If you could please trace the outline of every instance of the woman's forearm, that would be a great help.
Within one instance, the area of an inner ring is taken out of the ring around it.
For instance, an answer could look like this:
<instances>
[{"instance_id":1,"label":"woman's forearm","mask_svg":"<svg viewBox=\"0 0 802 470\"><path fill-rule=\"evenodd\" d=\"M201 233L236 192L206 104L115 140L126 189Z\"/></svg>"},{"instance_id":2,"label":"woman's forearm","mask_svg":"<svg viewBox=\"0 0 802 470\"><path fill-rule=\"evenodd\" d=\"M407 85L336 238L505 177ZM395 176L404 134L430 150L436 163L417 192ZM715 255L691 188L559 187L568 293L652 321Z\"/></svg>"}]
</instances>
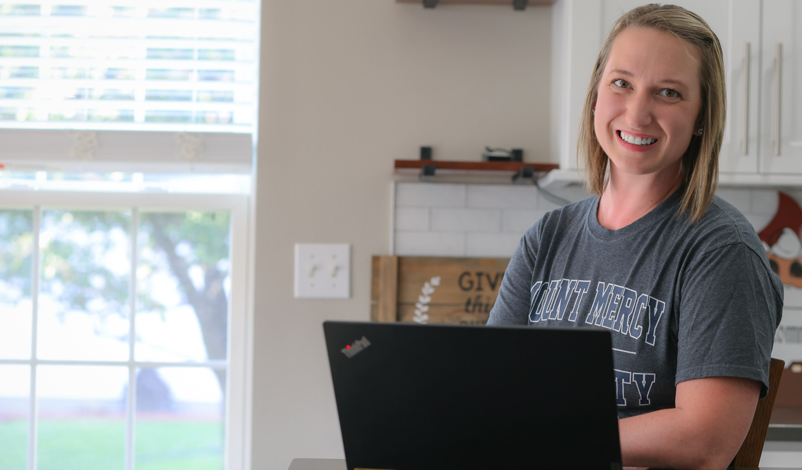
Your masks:
<instances>
[{"instance_id":1,"label":"woman's forearm","mask_svg":"<svg viewBox=\"0 0 802 470\"><path fill-rule=\"evenodd\" d=\"M683 382L677 386L676 408L658 411L620 420L619 425L623 463L628 466L645 466L667 468L687 468L724 469L729 465L741 446L751 423L760 390L760 384L752 380L726 377L714 377Z\"/></svg>"}]
</instances>

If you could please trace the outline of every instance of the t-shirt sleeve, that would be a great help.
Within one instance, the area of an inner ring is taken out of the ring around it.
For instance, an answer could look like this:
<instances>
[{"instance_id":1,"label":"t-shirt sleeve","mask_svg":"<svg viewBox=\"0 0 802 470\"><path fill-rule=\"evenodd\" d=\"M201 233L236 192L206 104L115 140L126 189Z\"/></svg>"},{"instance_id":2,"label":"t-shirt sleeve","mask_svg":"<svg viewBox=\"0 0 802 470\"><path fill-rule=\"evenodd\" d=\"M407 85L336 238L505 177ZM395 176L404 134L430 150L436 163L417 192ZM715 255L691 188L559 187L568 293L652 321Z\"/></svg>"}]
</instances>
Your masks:
<instances>
[{"instance_id":1,"label":"t-shirt sleeve","mask_svg":"<svg viewBox=\"0 0 802 470\"><path fill-rule=\"evenodd\" d=\"M768 372L775 332L780 320L782 308L782 293L778 292L766 264L754 250L744 243L734 243L707 252L691 262L681 281L676 383L692 379L721 376L748 378L762 382L761 397L765 396L768 386Z\"/></svg>"},{"instance_id":2,"label":"t-shirt sleeve","mask_svg":"<svg viewBox=\"0 0 802 470\"><path fill-rule=\"evenodd\" d=\"M537 250L537 238L539 223L534 226L523 236L510 261L504 275L496 301L489 315L487 325L526 325L528 321L531 281Z\"/></svg>"}]
</instances>

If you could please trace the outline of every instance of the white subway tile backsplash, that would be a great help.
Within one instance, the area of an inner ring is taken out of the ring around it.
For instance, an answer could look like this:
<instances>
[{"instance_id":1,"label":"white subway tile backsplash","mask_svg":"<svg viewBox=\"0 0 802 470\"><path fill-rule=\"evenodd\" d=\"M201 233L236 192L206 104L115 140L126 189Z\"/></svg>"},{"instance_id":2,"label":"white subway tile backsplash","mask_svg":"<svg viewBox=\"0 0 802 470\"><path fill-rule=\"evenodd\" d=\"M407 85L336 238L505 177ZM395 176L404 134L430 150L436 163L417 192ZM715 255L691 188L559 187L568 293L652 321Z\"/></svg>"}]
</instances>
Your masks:
<instances>
[{"instance_id":1,"label":"white subway tile backsplash","mask_svg":"<svg viewBox=\"0 0 802 470\"><path fill-rule=\"evenodd\" d=\"M504 210L502 216L502 231L506 233L518 234L521 235L529 229L534 223L545 215L546 211L530 210L513 210Z\"/></svg>"},{"instance_id":2,"label":"white subway tile backsplash","mask_svg":"<svg viewBox=\"0 0 802 470\"><path fill-rule=\"evenodd\" d=\"M570 185L562 188L549 188L544 190L553 195L570 202L577 202L588 198L590 195L582 185ZM540 200L544 199L548 196L542 193L540 195Z\"/></svg>"},{"instance_id":3,"label":"white subway tile backsplash","mask_svg":"<svg viewBox=\"0 0 802 470\"><path fill-rule=\"evenodd\" d=\"M562 207L558 202L551 201L533 186L401 182L396 185L395 240L396 254L407 256L453 256L510 257L523 234L548 211ZM740 210L758 232L773 218L778 206L777 190L722 188L716 193ZM581 186L570 186L549 191L572 202L581 200L589 196ZM802 192L789 191L793 198L802 199Z\"/></svg>"},{"instance_id":4,"label":"white subway tile backsplash","mask_svg":"<svg viewBox=\"0 0 802 470\"><path fill-rule=\"evenodd\" d=\"M399 182L396 186L396 203L397 207L465 207L466 203L466 185L462 184L429 183L407 182Z\"/></svg>"},{"instance_id":5,"label":"white subway tile backsplash","mask_svg":"<svg viewBox=\"0 0 802 470\"><path fill-rule=\"evenodd\" d=\"M520 241L522 234L492 234L470 233L467 236L467 256L474 257L497 257L508 258L512 256Z\"/></svg>"},{"instance_id":6,"label":"white subway tile backsplash","mask_svg":"<svg viewBox=\"0 0 802 470\"><path fill-rule=\"evenodd\" d=\"M431 214L431 229L437 231L453 231L476 232L499 232L501 229L501 210L475 209L446 209L434 208Z\"/></svg>"},{"instance_id":7,"label":"white subway tile backsplash","mask_svg":"<svg viewBox=\"0 0 802 470\"><path fill-rule=\"evenodd\" d=\"M768 214L774 214L777 210L779 201L777 190L751 190L751 203L749 211L754 214L759 214L763 213Z\"/></svg>"},{"instance_id":8,"label":"white subway tile backsplash","mask_svg":"<svg viewBox=\"0 0 802 470\"><path fill-rule=\"evenodd\" d=\"M519 186L517 185L480 185L468 185L467 190L467 206L470 208L530 209L537 206L538 198L537 188L532 185Z\"/></svg>"},{"instance_id":9,"label":"white subway tile backsplash","mask_svg":"<svg viewBox=\"0 0 802 470\"><path fill-rule=\"evenodd\" d=\"M395 238L395 254L401 256L465 256L465 234L457 232L448 233L438 232L397 232Z\"/></svg>"},{"instance_id":10,"label":"white subway tile backsplash","mask_svg":"<svg viewBox=\"0 0 802 470\"><path fill-rule=\"evenodd\" d=\"M587 198L591 195L581 186L570 186L565 188L555 189L550 188L542 191L539 195L539 202L537 208L543 211L549 211L557 209L568 203L578 202Z\"/></svg>"},{"instance_id":11,"label":"white subway tile backsplash","mask_svg":"<svg viewBox=\"0 0 802 470\"><path fill-rule=\"evenodd\" d=\"M430 229L430 209L426 208L418 208L398 207L395 212L395 229L405 231L425 231Z\"/></svg>"},{"instance_id":12,"label":"white subway tile backsplash","mask_svg":"<svg viewBox=\"0 0 802 470\"><path fill-rule=\"evenodd\" d=\"M544 197L540 197L538 202L537 209L546 212L554 210L560 208L565 204L561 204L556 201L552 201Z\"/></svg>"}]
</instances>

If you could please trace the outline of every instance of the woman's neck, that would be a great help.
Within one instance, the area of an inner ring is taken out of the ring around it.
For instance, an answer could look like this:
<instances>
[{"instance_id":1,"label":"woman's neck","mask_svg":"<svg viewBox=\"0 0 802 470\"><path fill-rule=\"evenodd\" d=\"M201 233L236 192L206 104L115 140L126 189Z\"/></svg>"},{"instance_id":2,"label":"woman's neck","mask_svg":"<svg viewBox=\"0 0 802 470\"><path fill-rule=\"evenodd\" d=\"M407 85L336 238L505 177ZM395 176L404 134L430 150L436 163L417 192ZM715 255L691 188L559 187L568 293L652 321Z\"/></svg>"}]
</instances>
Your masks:
<instances>
[{"instance_id":1,"label":"woman's neck","mask_svg":"<svg viewBox=\"0 0 802 470\"><path fill-rule=\"evenodd\" d=\"M604 227L611 230L617 230L631 224L649 213L672 195L682 185L682 174L681 169L674 178L666 178L664 174L656 178L648 175L628 175L618 176L612 171L607 185L600 200L597 216L599 223Z\"/></svg>"}]
</instances>

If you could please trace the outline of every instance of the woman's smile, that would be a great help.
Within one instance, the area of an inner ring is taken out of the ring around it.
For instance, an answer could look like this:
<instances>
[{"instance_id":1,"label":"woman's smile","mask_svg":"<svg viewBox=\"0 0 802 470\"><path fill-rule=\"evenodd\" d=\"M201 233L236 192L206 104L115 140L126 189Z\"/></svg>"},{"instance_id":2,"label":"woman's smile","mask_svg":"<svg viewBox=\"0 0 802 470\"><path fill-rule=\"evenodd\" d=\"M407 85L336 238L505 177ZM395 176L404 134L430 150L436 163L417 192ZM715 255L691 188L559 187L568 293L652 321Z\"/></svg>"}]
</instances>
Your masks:
<instances>
[{"instance_id":1,"label":"woman's smile","mask_svg":"<svg viewBox=\"0 0 802 470\"><path fill-rule=\"evenodd\" d=\"M617 136L623 141L622 146L632 151L645 151L651 149L659 139L649 136L641 134L629 133L622 131L618 131Z\"/></svg>"}]
</instances>

